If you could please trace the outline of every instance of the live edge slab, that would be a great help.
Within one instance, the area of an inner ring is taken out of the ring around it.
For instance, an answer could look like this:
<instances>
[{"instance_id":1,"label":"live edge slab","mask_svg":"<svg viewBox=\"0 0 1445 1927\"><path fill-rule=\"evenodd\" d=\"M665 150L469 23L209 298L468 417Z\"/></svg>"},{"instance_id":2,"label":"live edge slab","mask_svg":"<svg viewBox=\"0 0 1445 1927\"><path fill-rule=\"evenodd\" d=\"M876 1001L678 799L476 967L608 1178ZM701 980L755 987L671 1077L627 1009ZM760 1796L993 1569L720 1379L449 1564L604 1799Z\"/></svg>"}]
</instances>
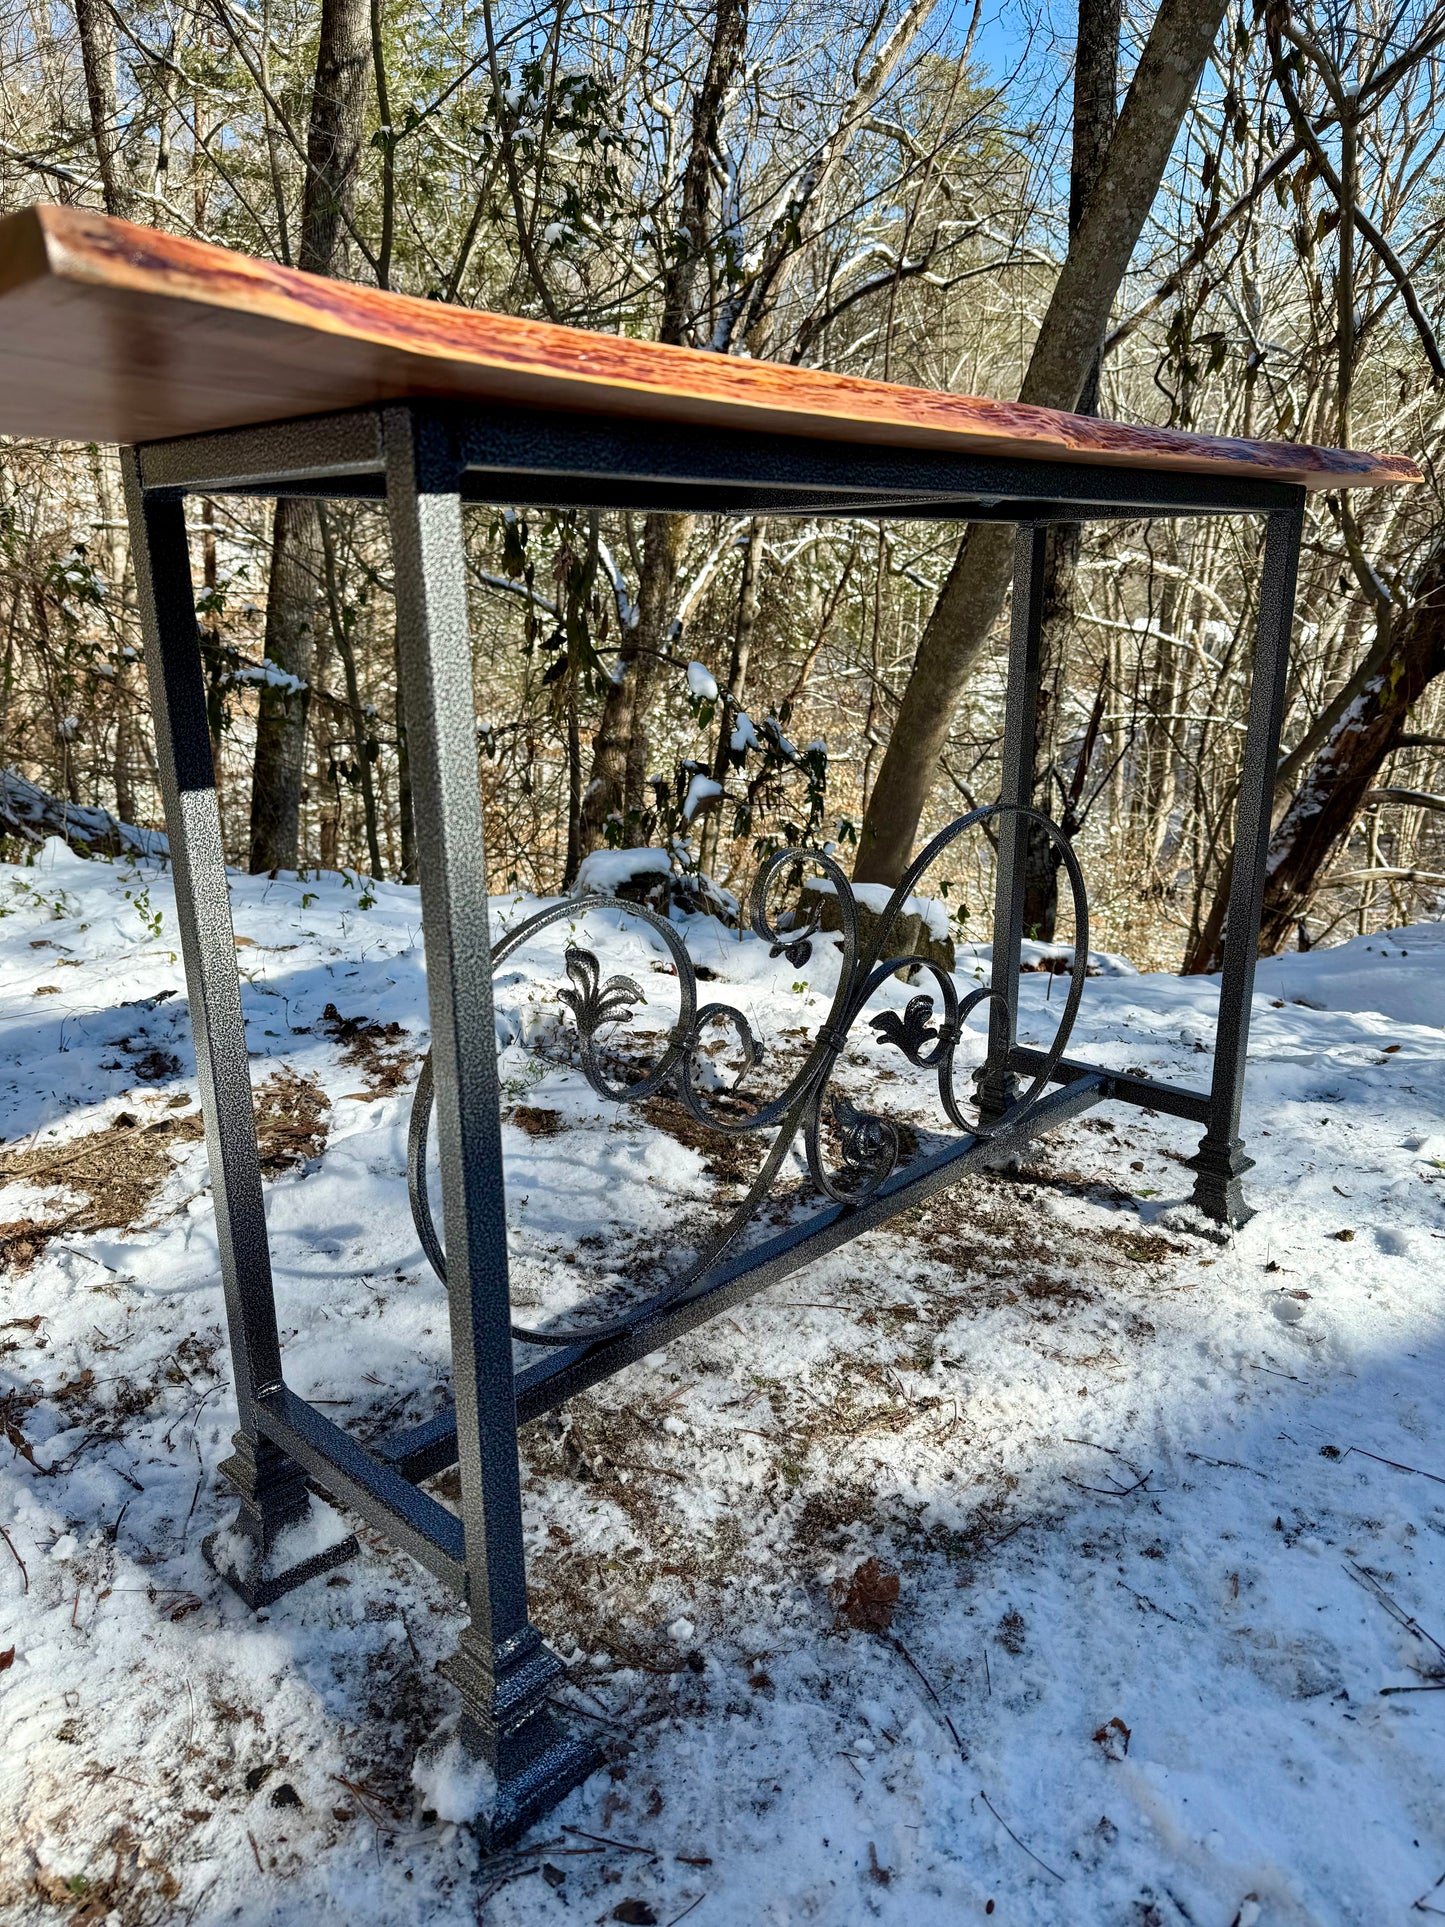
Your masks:
<instances>
[{"instance_id":1,"label":"live edge slab","mask_svg":"<svg viewBox=\"0 0 1445 1927\"><path fill-rule=\"evenodd\" d=\"M878 449L918 449L1277 482L1313 490L1420 482L1419 468L1402 456L1223 438L1117 424L1036 407L928 391L503 316L325 279L76 208L41 205L0 220L0 433L19 437L134 444L322 415L389 402L430 399L483 403L846 443Z\"/></svg>"}]
</instances>

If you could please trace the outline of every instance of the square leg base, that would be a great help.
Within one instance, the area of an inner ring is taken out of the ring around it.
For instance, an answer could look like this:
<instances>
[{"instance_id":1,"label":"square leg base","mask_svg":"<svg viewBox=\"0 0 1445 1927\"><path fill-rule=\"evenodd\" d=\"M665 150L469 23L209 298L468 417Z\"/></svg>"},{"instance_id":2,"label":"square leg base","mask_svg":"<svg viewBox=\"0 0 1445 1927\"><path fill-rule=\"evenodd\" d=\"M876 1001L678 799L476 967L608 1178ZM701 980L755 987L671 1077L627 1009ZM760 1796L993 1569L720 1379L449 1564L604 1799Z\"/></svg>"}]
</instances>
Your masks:
<instances>
[{"instance_id":1,"label":"square leg base","mask_svg":"<svg viewBox=\"0 0 1445 1927\"><path fill-rule=\"evenodd\" d=\"M566 1671L529 1623L495 1649L474 1624L463 1631L456 1653L438 1669L457 1687L463 1706L456 1738L463 1756L474 1762L484 1787L470 1816L488 1852L509 1845L603 1762L594 1739L579 1734L554 1710L549 1698Z\"/></svg>"},{"instance_id":2,"label":"square leg base","mask_svg":"<svg viewBox=\"0 0 1445 1927\"><path fill-rule=\"evenodd\" d=\"M1229 1231L1242 1229L1256 1214L1244 1197L1242 1182L1244 1175L1254 1168L1254 1161L1246 1155L1240 1138L1222 1142L1207 1135L1190 1163L1196 1174L1191 1202L1196 1209L1216 1226L1222 1239Z\"/></svg>"},{"instance_id":3,"label":"square leg base","mask_svg":"<svg viewBox=\"0 0 1445 1927\"><path fill-rule=\"evenodd\" d=\"M293 1589L351 1559L360 1550L355 1536L348 1534L320 1550L288 1558L288 1538L294 1542L299 1533L282 1533L269 1555L261 1553L253 1537L234 1527L207 1536L202 1542L202 1555L212 1568L253 1611L264 1609Z\"/></svg>"},{"instance_id":4,"label":"square leg base","mask_svg":"<svg viewBox=\"0 0 1445 1927\"><path fill-rule=\"evenodd\" d=\"M548 1713L534 1715L531 1724L545 1723L550 1731L522 1770L499 1783L490 1813L477 1822L484 1852L494 1852L514 1844L526 1831L603 1764L602 1752L590 1738L574 1733Z\"/></svg>"}]
</instances>

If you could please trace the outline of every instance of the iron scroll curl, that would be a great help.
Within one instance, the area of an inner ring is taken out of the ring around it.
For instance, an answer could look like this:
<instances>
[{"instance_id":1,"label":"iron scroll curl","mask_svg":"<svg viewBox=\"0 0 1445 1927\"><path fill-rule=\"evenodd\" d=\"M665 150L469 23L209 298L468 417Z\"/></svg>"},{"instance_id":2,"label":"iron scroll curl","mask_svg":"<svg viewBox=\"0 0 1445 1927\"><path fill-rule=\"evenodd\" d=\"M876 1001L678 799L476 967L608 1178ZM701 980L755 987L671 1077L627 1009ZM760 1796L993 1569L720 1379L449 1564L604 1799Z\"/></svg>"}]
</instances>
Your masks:
<instances>
[{"instance_id":1,"label":"iron scroll curl","mask_svg":"<svg viewBox=\"0 0 1445 1927\"><path fill-rule=\"evenodd\" d=\"M893 891L861 950L857 906L850 881L830 855L788 847L769 857L755 880L749 906L750 927L779 956L804 964L820 928L820 911L800 927L777 928L767 910L770 887L787 866L806 863L821 871L838 896L841 952L838 980L828 1012L801 1064L779 1093L765 1100L748 1091L747 1081L764 1054L744 1013L724 1002L699 1003L696 971L680 934L668 920L643 906L600 895L568 900L542 909L504 934L492 951L493 972L540 931L583 910L613 909L655 932L676 971L679 1013L654 1061L636 1065L626 1082L611 1077L597 1038L603 1028L623 1021L647 998L639 985L627 976L605 978L594 952L569 944L564 959L570 985L557 994L575 1021L580 1068L592 1089L613 1103L640 1102L667 1089L700 1124L729 1137L774 1131L773 1140L746 1194L699 1255L663 1288L619 1318L541 1330L512 1323L513 1338L538 1347L589 1345L619 1338L686 1298L751 1223L800 1135L810 1178L832 1205L847 1207L871 1195L899 1164L900 1144L896 1128L830 1088L850 1032L882 984L905 967L927 975L937 992L916 994L903 1011L881 1010L869 1022L879 1042L896 1047L911 1065L935 1073L941 1109L952 1126L981 1140L1022 1123L1039 1099L1064 1055L1081 1000L1088 959L1088 902L1078 859L1058 825L1031 806L997 803L978 808L953 821L924 847ZM990 1125L968 1115L957 1082L956 1051L968 1017L983 1005L1009 1006L1008 992L990 980L961 995L952 974L934 959L910 953L883 954L898 919L925 873L957 838L1004 815L1040 826L1058 853L1069 886L1076 927L1069 986L1054 1034L1029 1084ZM408 1137L408 1187L413 1220L428 1263L445 1284L446 1260L428 1196L425 1168L435 1084L428 1054L414 1093ZM700 1069L703 1037L718 1026L732 1030L743 1065L721 1092L707 1090ZM839 1148L836 1169L827 1157L827 1124Z\"/></svg>"}]
</instances>

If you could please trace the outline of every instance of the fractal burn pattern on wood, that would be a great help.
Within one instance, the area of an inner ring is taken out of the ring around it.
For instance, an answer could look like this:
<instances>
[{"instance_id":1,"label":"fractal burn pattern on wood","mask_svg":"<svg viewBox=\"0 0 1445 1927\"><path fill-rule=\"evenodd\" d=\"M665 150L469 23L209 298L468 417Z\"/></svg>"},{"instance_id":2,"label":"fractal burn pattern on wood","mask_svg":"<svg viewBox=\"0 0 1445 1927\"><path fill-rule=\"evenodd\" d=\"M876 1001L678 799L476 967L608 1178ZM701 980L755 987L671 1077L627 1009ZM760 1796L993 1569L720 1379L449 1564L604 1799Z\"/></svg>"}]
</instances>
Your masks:
<instances>
[{"instance_id":1,"label":"fractal burn pattern on wood","mask_svg":"<svg viewBox=\"0 0 1445 1927\"><path fill-rule=\"evenodd\" d=\"M0 432L131 443L405 399L484 400L903 448L931 448L1280 480L1314 488L1419 482L1419 471L1403 457L1216 437L1119 424L1018 403L949 395L470 310L326 279L75 208L36 207L0 222Z\"/></svg>"}]
</instances>

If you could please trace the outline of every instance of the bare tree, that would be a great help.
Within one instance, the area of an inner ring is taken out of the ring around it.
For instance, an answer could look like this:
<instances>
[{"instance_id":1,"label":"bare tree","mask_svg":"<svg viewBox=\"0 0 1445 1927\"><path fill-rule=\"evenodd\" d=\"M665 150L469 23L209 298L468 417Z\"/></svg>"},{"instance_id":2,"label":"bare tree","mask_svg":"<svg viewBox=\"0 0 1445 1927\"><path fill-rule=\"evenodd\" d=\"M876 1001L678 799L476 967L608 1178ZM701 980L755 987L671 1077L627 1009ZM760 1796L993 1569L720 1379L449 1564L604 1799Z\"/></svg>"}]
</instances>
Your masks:
<instances>
[{"instance_id":1,"label":"bare tree","mask_svg":"<svg viewBox=\"0 0 1445 1927\"><path fill-rule=\"evenodd\" d=\"M1224 14L1226 0L1163 0L1140 60L1103 167L1055 284L1021 388L1021 402L1073 409L1099 349L1113 305ZM896 882L906 865L964 683L985 648L1007 590L1013 538L1007 524L972 525L924 632L864 821L854 873L860 881Z\"/></svg>"},{"instance_id":2,"label":"bare tree","mask_svg":"<svg viewBox=\"0 0 1445 1927\"><path fill-rule=\"evenodd\" d=\"M276 674L263 684L258 714L252 795L249 862L252 873L297 866L300 803L304 775L311 676L324 586L324 554L318 505L304 498L283 498L276 502L264 655ZM367 95L373 57L369 0L323 0L306 156L298 267L321 275L334 270L342 230L352 224Z\"/></svg>"}]
</instances>

